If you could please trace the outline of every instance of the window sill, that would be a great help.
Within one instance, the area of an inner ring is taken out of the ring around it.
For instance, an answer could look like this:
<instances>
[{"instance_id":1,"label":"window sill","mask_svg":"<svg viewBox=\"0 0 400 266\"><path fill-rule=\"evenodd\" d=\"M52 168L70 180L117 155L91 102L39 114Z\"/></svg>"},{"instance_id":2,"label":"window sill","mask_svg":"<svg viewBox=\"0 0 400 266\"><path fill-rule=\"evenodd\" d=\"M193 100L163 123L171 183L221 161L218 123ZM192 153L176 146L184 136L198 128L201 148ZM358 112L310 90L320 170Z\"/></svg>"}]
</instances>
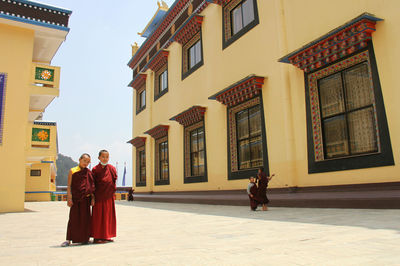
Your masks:
<instances>
[{"instance_id":1,"label":"window sill","mask_svg":"<svg viewBox=\"0 0 400 266\"><path fill-rule=\"evenodd\" d=\"M136 110L136 115L137 115L142 112L142 111L146 109L146 106L143 107L143 108Z\"/></svg>"},{"instance_id":2,"label":"window sill","mask_svg":"<svg viewBox=\"0 0 400 266\"><path fill-rule=\"evenodd\" d=\"M389 151L385 153L379 153L363 155L342 158L332 159L321 161L315 162L309 159L308 170L308 174L339 171L378 167L383 166L389 166L394 165L394 161L393 157Z\"/></svg>"},{"instance_id":3,"label":"window sill","mask_svg":"<svg viewBox=\"0 0 400 266\"><path fill-rule=\"evenodd\" d=\"M170 184L169 180L156 180L155 183L155 185L169 185Z\"/></svg>"},{"instance_id":4,"label":"window sill","mask_svg":"<svg viewBox=\"0 0 400 266\"><path fill-rule=\"evenodd\" d=\"M137 184L136 182L136 187L145 187L146 186L146 182L138 182Z\"/></svg>"},{"instance_id":5,"label":"window sill","mask_svg":"<svg viewBox=\"0 0 400 266\"><path fill-rule=\"evenodd\" d=\"M186 72L182 74L182 80L183 80L194 72L201 67L204 63L204 61L202 60Z\"/></svg>"},{"instance_id":6,"label":"window sill","mask_svg":"<svg viewBox=\"0 0 400 266\"><path fill-rule=\"evenodd\" d=\"M168 88L164 90L157 95L154 96L154 103L156 101L168 92Z\"/></svg>"},{"instance_id":7,"label":"window sill","mask_svg":"<svg viewBox=\"0 0 400 266\"><path fill-rule=\"evenodd\" d=\"M197 183L204 182L208 182L208 178L207 175L203 175L205 176L195 176L185 177L184 180L184 184Z\"/></svg>"},{"instance_id":8,"label":"window sill","mask_svg":"<svg viewBox=\"0 0 400 266\"><path fill-rule=\"evenodd\" d=\"M254 169L238 170L240 171L231 172L229 176L228 175L228 180L234 180L247 179L251 176L256 176L258 172L258 168L252 168ZM268 172L267 174L269 174Z\"/></svg>"},{"instance_id":9,"label":"window sill","mask_svg":"<svg viewBox=\"0 0 400 266\"><path fill-rule=\"evenodd\" d=\"M252 29L257 25L259 24L259 21L257 17L256 19L247 25L234 35L229 39L227 40L226 41L223 35L223 49L227 48L229 46L244 35ZM224 32L223 34L225 34Z\"/></svg>"}]
</instances>

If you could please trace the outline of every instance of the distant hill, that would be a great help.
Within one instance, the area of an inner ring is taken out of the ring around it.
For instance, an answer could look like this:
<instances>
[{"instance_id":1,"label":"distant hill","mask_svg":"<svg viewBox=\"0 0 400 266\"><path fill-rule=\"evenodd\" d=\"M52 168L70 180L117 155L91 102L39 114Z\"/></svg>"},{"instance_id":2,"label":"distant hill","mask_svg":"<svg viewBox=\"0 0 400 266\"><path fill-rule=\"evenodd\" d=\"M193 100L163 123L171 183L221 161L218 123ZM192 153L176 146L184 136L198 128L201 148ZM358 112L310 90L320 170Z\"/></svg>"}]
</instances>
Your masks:
<instances>
[{"instance_id":1,"label":"distant hill","mask_svg":"<svg viewBox=\"0 0 400 266\"><path fill-rule=\"evenodd\" d=\"M57 168L56 186L67 186L69 169L70 170L73 166L74 167L79 164L76 162L70 157L60 154L58 154L58 158L56 162Z\"/></svg>"}]
</instances>

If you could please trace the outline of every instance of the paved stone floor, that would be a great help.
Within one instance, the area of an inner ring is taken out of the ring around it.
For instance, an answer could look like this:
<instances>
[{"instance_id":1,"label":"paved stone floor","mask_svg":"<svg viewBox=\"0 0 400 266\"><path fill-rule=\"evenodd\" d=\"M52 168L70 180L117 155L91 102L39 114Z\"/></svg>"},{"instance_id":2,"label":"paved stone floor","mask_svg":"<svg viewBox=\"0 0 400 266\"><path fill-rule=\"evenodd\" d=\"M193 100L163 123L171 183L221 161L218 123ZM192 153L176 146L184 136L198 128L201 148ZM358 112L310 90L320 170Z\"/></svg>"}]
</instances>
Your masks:
<instances>
[{"instance_id":1,"label":"paved stone floor","mask_svg":"<svg viewBox=\"0 0 400 266\"><path fill-rule=\"evenodd\" d=\"M63 248L58 246L65 238L68 209L65 202L44 202L42 203L25 203L26 211L22 213L14 213L0 214L0 265L7 265L400 265L400 210L311 209L272 208L267 212L250 212L247 207L139 202L117 202L118 235L114 243L98 245L74 246Z\"/></svg>"}]
</instances>

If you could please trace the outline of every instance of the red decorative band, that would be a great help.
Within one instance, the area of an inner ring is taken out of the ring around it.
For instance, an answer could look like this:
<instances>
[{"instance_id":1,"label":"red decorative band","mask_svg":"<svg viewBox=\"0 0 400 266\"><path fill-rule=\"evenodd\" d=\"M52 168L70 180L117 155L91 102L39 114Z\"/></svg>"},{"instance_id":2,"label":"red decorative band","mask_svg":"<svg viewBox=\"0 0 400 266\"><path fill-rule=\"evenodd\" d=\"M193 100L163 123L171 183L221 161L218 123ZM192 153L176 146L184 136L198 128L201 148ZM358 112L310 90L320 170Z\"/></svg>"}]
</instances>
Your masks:
<instances>
[{"instance_id":1,"label":"red decorative band","mask_svg":"<svg viewBox=\"0 0 400 266\"><path fill-rule=\"evenodd\" d=\"M138 75L137 75L135 79L129 84L129 86L137 90L138 89L142 87L145 83L147 76L146 74L140 74Z\"/></svg>"},{"instance_id":2,"label":"red decorative band","mask_svg":"<svg viewBox=\"0 0 400 266\"><path fill-rule=\"evenodd\" d=\"M212 96L208 99L214 99L229 107L239 104L260 94L262 87L264 83L264 77L261 77L252 75L252 76L247 77L223 90Z\"/></svg>"},{"instance_id":3,"label":"red decorative band","mask_svg":"<svg viewBox=\"0 0 400 266\"><path fill-rule=\"evenodd\" d=\"M376 21L366 18L364 18L344 28L336 33L328 35L326 38L323 38L311 46L301 50L288 58L289 62L299 68L307 72L309 72L322 67L337 60L353 53L366 47L368 42L372 37L372 33L376 30L375 27Z\"/></svg>"},{"instance_id":4,"label":"red decorative band","mask_svg":"<svg viewBox=\"0 0 400 266\"><path fill-rule=\"evenodd\" d=\"M168 57L169 52L165 50L161 50L149 63L148 66L152 71L156 72L167 63Z\"/></svg>"},{"instance_id":5,"label":"red decorative band","mask_svg":"<svg viewBox=\"0 0 400 266\"><path fill-rule=\"evenodd\" d=\"M230 2L232 1L230 0L214 0L213 4L214 3L222 6L224 6Z\"/></svg>"},{"instance_id":6,"label":"red decorative band","mask_svg":"<svg viewBox=\"0 0 400 266\"><path fill-rule=\"evenodd\" d=\"M168 125L158 125L145 132L144 133L149 135L155 139L158 139L162 137L167 136L169 127Z\"/></svg>"},{"instance_id":7,"label":"red decorative band","mask_svg":"<svg viewBox=\"0 0 400 266\"><path fill-rule=\"evenodd\" d=\"M202 22L203 20L203 16L197 15L193 15L191 19L190 19L183 25L181 27L176 33L173 39L183 45L187 43L196 33L200 31Z\"/></svg>"},{"instance_id":8,"label":"red decorative band","mask_svg":"<svg viewBox=\"0 0 400 266\"><path fill-rule=\"evenodd\" d=\"M141 147L145 145L146 137L137 137L127 142L128 143L129 143L136 147L137 148Z\"/></svg>"},{"instance_id":9,"label":"red decorative band","mask_svg":"<svg viewBox=\"0 0 400 266\"><path fill-rule=\"evenodd\" d=\"M176 121L182 125L186 127L196 123L202 120L203 120L206 109L205 107L197 106L193 106L188 109L173 117L170 120Z\"/></svg>"}]
</instances>

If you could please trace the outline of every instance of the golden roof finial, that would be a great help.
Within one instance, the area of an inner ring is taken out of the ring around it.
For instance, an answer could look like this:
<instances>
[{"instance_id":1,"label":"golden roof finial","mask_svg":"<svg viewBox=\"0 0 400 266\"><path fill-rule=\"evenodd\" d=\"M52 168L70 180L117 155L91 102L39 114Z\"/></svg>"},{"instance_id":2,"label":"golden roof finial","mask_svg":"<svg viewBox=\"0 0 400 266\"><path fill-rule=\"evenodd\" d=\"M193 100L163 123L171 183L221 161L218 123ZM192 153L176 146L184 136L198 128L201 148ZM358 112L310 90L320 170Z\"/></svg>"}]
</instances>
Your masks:
<instances>
[{"instance_id":1,"label":"golden roof finial","mask_svg":"<svg viewBox=\"0 0 400 266\"><path fill-rule=\"evenodd\" d=\"M161 0L161 4L160 1L157 1L157 4L159 9L168 10L169 8L167 4L166 5L165 1Z\"/></svg>"},{"instance_id":2,"label":"golden roof finial","mask_svg":"<svg viewBox=\"0 0 400 266\"><path fill-rule=\"evenodd\" d=\"M137 45L137 41L136 43L135 41L133 45L131 45L132 51L132 55L133 57L139 48L138 43Z\"/></svg>"}]
</instances>

